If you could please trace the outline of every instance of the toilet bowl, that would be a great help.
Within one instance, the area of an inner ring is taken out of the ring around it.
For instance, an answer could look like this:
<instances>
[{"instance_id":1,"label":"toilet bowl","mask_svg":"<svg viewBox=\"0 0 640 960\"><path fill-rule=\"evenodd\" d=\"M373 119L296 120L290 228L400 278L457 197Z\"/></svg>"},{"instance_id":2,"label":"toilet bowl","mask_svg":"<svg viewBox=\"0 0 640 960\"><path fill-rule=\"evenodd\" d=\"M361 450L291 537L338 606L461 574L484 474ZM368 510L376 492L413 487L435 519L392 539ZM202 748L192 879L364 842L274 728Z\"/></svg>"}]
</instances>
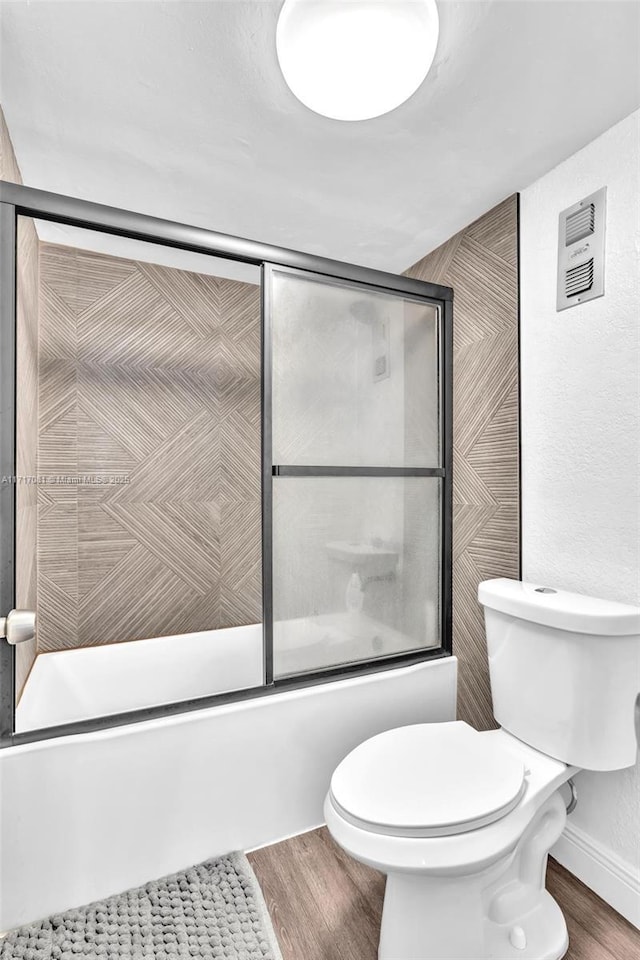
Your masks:
<instances>
[{"instance_id":1,"label":"toilet bowl","mask_svg":"<svg viewBox=\"0 0 640 960\"><path fill-rule=\"evenodd\" d=\"M379 953L380 960L419 960L453 958L512 957L551 960L562 956L569 945L563 915L543 887L547 852L565 827L566 811L558 789L577 769L547 757L500 730L480 733L461 721L411 726L383 733L355 749L336 770L325 804L325 821L334 838L352 857L388 874Z\"/></svg>"},{"instance_id":2,"label":"toilet bowl","mask_svg":"<svg viewBox=\"0 0 640 960\"><path fill-rule=\"evenodd\" d=\"M498 579L480 585L480 600L499 618L487 617L487 637L495 716L503 728L480 733L462 721L414 725L384 732L355 748L335 770L325 804L325 820L332 835L349 855L387 874L378 960L558 960L568 949L567 927L561 911L545 887L547 853L565 828L566 808L560 789L580 768L611 769L634 764L636 751L633 717L640 657L640 609L555 591L543 593L534 585ZM602 685L598 665L613 675L614 682Z\"/></svg>"}]
</instances>

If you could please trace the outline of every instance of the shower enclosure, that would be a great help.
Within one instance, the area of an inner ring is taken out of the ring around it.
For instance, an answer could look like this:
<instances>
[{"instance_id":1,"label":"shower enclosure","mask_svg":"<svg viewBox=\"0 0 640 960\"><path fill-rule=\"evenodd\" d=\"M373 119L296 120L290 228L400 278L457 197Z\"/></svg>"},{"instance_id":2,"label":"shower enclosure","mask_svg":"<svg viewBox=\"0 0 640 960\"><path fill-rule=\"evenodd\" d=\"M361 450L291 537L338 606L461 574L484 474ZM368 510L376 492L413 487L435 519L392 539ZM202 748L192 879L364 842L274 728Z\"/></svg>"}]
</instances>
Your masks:
<instances>
[{"instance_id":1,"label":"shower enclosure","mask_svg":"<svg viewBox=\"0 0 640 960\"><path fill-rule=\"evenodd\" d=\"M0 184L0 348L1 354L0 617L7 618L0 643L0 743L9 746L142 721L412 664L451 654L452 293L448 288L10 184Z\"/></svg>"}]
</instances>

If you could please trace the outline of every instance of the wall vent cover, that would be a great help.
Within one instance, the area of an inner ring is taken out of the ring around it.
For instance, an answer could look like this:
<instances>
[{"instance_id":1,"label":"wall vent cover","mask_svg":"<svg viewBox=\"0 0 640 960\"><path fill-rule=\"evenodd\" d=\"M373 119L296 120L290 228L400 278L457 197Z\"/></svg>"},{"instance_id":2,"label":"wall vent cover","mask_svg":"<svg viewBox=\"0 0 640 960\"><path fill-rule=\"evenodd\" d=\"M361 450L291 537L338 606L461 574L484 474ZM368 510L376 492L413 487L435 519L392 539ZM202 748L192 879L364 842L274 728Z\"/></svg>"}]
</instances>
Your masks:
<instances>
[{"instance_id":1,"label":"wall vent cover","mask_svg":"<svg viewBox=\"0 0 640 960\"><path fill-rule=\"evenodd\" d=\"M565 276L565 295L567 298L576 296L591 290L593 285L594 265L594 260L592 258L582 264L574 267L566 271Z\"/></svg>"},{"instance_id":2,"label":"wall vent cover","mask_svg":"<svg viewBox=\"0 0 640 960\"><path fill-rule=\"evenodd\" d=\"M595 204L589 203L577 211L567 216L566 221L565 247L594 233L595 222Z\"/></svg>"},{"instance_id":3,"label":"wall vent cover","mask_svg":"<svg viewBox=\"0 0 640 960\"><path fill-rule=\"evenodd\" d=\"M559 219L557 299L557 310L562 310L604 295L604 282L606 186L561 212Z\"/></svg>"}]
</instances>

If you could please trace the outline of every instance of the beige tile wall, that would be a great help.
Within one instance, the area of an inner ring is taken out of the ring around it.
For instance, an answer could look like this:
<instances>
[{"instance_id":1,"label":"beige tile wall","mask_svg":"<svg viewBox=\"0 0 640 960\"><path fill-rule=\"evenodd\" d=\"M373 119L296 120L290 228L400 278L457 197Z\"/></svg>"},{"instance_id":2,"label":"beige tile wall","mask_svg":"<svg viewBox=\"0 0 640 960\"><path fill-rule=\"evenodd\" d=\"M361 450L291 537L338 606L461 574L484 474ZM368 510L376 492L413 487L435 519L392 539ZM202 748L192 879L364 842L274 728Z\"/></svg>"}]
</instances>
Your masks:
<instances>
[{"instance_id":1,"label":"beige tile wall","mask_svg":"<svg viewBox=\"0 0 640 960\"><path fill-rule=\"evenodd\" d=\"M100 644L260 622L261 618L260 497L260 312L257 286L45 243L41 249L41 326L39 372L39 473L50 475L78 475L107 479L128 478L128 484L46 484L39 486L38 647L40 651Z\"/></svg>"},{"instance_id":2,"label":"beige tile wall","mask_svg":"<svg viewBox=\"0 0 640 960\"><path fill-rule=\"evenodd\" d=\"M519 546L518 252L518 197L513 195L410 268L406 275L451 286L454 290L454 431L453 606L454 652L459 659L458 716L481 729L495 726L492 712L483 616L476 595L479 581L498 576L520 577Z\"/></svg>"},{"instance_id":3,"label":"beige tile wall","mask_svg":"<svg viewBox=\"0 0 640 960\"><path fill-rule=\"evenodd\" d=\"M37 472L37 363L38 341L38 288L39 260L38 239L33 221L26 218L20 218L18 226L17 297L17 452L16 472L20 476L34 476ZM16 604L17 608L36 609L36 544L37 540L36 503L37 494L35 485L21 483L16 486ZM2 110L0 107L0 179L22 184L22 179ZM35 657L35 641L19 645L16 649L16 693L19 697Z\"/></svg>"}]
</instances>

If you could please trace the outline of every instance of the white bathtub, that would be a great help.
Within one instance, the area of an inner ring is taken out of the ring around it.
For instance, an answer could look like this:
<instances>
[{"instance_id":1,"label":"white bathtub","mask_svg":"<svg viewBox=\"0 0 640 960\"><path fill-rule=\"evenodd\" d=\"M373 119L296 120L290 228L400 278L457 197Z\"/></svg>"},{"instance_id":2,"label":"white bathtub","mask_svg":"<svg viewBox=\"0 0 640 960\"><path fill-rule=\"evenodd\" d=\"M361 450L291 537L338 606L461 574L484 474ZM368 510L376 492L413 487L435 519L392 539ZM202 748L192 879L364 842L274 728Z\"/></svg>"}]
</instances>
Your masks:
<instances>
[{"instance_id":1,"label":"white bathtub","mask_svg":"<svg viewBox=\"0 0 640 960\"><path fill-rule=\"evenodd\" d=\"M416 665L268 695L110 729L12 747L0 752L0 931L128 888L234 849L252 849L313 828L322 822L322 806L333 768L355 745L370 736L397 725L454 719L456 700L456 660L450 656Z\"/></svg>"},{"instance_id":2,"label":"white bathtub","mask_svg":"<svg viewBox=\"0 0 640 960\"><path fill-rule=\"evenodd\" d=\"M20 732L168 703L260 686L263 682L263 633L261 624L39 654L33 666L16 710L16 730Z\"/></svg>"},{"instance_id":3,"label":"white bathtub","mask_svg":"<svg viewBox=\"0 0 640 960\"><path fill-rule=\"evenodd\" d=\"M189 700L210 695L259 687L263 684L263 624L243 626L40 654L33 665L16 711L16 732L23 732L162 704ZM275 625L279 669L287 675L299 675L344 663L363 662L377 657L407 652L407 637L361 613L356 615L343 613L282 621ZM431 633L436 634L435 621Z\"/></svg>"}]
</instances>

